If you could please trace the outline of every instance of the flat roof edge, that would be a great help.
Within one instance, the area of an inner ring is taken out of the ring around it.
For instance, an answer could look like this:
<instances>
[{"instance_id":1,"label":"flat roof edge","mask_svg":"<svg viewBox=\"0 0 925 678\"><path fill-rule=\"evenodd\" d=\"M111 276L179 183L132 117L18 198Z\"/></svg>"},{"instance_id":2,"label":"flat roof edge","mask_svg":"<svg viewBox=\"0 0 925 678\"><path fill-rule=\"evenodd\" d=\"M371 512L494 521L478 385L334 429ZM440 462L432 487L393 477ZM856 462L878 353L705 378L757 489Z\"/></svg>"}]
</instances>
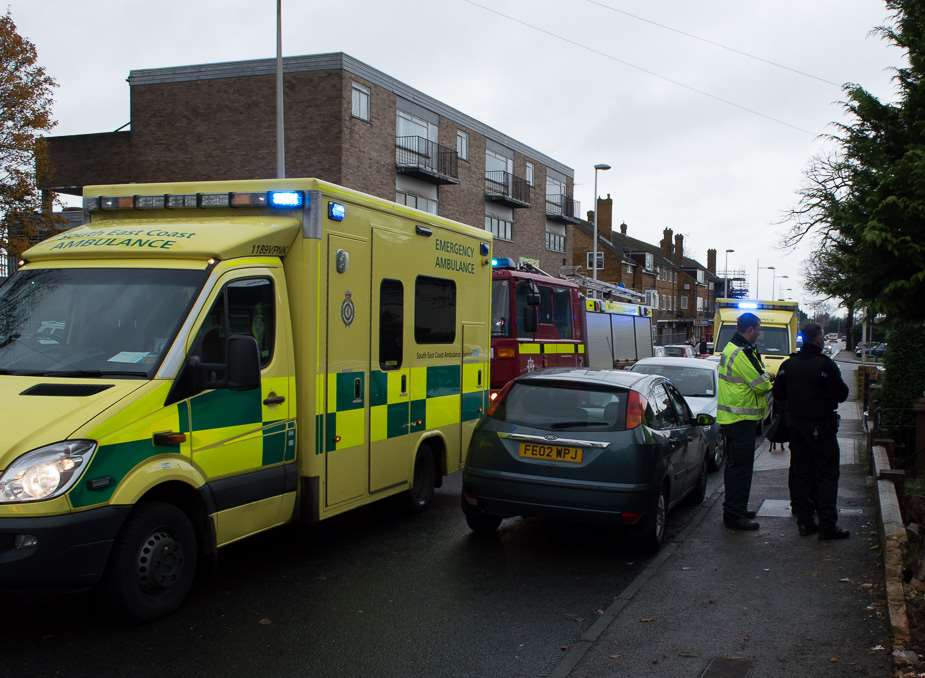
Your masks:
<instances>
[{"instance_id":1,"label":"flat roof edge","mask_svg":"<svg viewBox=\"0 0 925 678\"><path fill-rule=\"evenodd\" d=\"M390 91L396 95L422 106L456 123L469 128L496 142L539 161L548 167L574 178L574 169L531 147L458 110L343 52L291 56L283 58L283 69L285 73L330 70L343 70L363 78ZM275 74L276 58L259 59L150 69L131 70L127 79L130 85L151 85L202 80L271 75Z\"/></svg>"}]
</instances>

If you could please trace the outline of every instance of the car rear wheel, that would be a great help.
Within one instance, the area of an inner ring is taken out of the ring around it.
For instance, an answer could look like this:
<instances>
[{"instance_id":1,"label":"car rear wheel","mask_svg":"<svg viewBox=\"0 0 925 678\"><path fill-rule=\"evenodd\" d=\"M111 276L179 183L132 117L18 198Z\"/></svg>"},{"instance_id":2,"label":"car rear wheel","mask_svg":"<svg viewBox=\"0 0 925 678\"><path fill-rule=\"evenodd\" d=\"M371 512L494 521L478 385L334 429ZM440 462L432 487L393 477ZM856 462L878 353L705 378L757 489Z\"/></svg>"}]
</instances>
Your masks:
<instances>
[{"instance_id":1,"label":"car rear wheel","mask_svg":"<svg viewBox=\"0 0 925 678\"><path fill-rule=\"evenodd\" d=\"M182 604L194 582L198 552L196 534L192 523L186 514L174 505L161 502L147 502L139 505L128 519L114 545L110 560L106 586L110 599L115 608L131 620L138 622L148 621L172 612Z\"/></svg>"},{"instance_id":2,"label":"car rear wheel","mask_svg":"<svg viewBox=\"0 0 925 678\"><path fill-rule=\"evenodd\" d=\"M488 514L466 512L465 515L468 526L476 535L490 535L495 533L502 522L502 517Z\"/></svg>"},{"instance_id":3,"label":"car rear wheel","mask_svg":"<svg viewBox=\"0 0 925 678\"><path fill-rule=\"evenodd\" d=\"M725 444L722 434L712 448L708 454L710 471L718 471L722 466L725 460Z\"/></svg>"},{"instance_id":4,"label":"car rear wheel","mask_svg":"<svg viewBox=\"0 0 925 678\"><path fill-rule=\"evenodd\" d=\"M645 533L641 536L641 543L644 548L649 551L654 552L660 548L664 540L665 532L667 527L669 499L667 483L662 488L656 500L653 512Z\"/></svg>"}]
</instances>

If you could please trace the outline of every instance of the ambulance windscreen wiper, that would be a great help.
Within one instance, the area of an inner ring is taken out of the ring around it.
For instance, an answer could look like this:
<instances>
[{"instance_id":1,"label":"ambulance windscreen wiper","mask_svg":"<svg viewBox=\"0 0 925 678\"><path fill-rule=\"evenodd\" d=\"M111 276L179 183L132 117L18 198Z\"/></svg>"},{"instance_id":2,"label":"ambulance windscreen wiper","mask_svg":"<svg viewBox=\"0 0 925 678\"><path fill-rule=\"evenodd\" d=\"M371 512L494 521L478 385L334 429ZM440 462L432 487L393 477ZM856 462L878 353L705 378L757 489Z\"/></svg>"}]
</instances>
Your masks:
<instances>
[{"instance_id":1,"label":"ambulance windscreen wiper","mask_svg":"<svg viewBox=\"0 0 925 678\"><path fill-rule=\"evenodd\" d=\"M99 370L60 370L56 371L45 371L40 373L41 376L54 377L83 377L87 378L116 376L133 377L148 378L148 373L143 371L131 371L109 370L105 371Z\"/></svg>"}]
</instances>

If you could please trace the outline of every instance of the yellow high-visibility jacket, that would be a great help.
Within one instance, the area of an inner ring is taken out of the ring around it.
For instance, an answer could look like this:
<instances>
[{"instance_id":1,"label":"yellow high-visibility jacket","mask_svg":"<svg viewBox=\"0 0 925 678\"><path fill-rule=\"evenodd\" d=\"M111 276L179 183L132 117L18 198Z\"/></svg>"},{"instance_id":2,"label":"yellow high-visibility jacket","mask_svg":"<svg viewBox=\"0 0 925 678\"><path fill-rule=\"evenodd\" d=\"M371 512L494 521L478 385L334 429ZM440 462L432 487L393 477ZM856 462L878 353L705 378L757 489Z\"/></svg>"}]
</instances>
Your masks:
<instances>
[{"instance_id":1,"label":"yellow high-visibility jacket","mask_svg":"<svg viewBox=\"0 0 925 678\"><path fill-rule=\"evenodd\" d=\"M719 424L724 425L746 420L760 421L766 417L768 409L767 395L772 389L770 378L762 363L759 355L755 351L755 356L762 369L758 372L745 353L744 347L729 340L720 356L717 419Z\"/></svg>"}]
</instances>

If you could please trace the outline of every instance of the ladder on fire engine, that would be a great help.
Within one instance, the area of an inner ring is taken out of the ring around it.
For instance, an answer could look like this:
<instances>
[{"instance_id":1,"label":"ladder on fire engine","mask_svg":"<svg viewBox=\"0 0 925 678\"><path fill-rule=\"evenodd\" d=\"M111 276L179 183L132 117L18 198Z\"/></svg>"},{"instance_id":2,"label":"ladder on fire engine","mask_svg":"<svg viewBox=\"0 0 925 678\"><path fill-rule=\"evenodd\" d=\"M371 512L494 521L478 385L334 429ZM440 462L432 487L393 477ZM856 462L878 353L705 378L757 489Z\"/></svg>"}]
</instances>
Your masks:
<instances>
[{"instance_id":1,"label":"ladder on fire engine","mask_svg":"<svg viewBox=\"0 0 925 678\"><path fill-rule=\"evenodd\" d=\"M620 301L636 304L645 304L646 296L640 292L589 277L581 273L581 266L561 266L560 271L560 277L575 283L588 292L590 297Z\"/></svg>"}]
</instances>

